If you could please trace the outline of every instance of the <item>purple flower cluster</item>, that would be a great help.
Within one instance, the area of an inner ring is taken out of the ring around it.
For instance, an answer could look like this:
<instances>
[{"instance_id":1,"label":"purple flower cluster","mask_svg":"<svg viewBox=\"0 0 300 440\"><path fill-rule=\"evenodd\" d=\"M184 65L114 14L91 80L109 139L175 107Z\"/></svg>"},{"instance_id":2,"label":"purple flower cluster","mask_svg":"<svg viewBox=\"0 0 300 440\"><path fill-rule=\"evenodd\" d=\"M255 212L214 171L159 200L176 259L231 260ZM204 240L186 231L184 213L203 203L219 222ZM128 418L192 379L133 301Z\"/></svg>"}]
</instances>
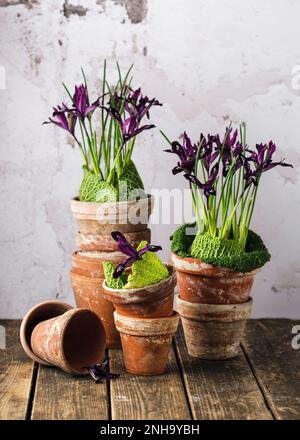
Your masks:
<instances>
[{"instance_id":1,"label":"purple flower cluster","mask_svg":"<svg viewBox=\"0 0 300 440\"><path fill-rule=\"evenodd\" d=\"M149 113L152 106L160 106L162 105L156 98L150 99L146 96L142 96L140 88L134 91L131 90L127 95L128 89L126 86L124 89L124 97L117 93L113 96L108 105L103 107L106 111L112 115L119 124L122 132L123 144L143 131L156 127L152 124L140 125L145 116L149 117Z\"/></svg>"},{"instance_id":2,"label":"purple flower cluster","mask_svg":"<svg viewBox=\"0 0 300 440\"><path fill-rule=\"evenodd\" d=\"M52 123L62 128L70 133L76 140L75 133L75 128L78 118L83 122L86 118L91 116L95 109L100 106L100 97L94 102L90 105L87 87L83 84L79 85L80 86L75 86L75 90L74 94L72 98L72 107L69 107L65 104L63 102L61 106L53 107L53 112L52 117L49 118L49 121L44 122L44 124Z\"/></svg>"},{"instance_id":3,"label":"purple flower cluster","mask_svg":"<svg viewBox=\"0 0 300 440\"><path fill-rule=\"evenodd\" d=\"M144 253L149 252L156 252L163 249L159 246L148 244L142 248L138 251L127 241L124 235L121 232L115 231L111 233L114 240L118 242L118 247L121 252L128 257L124 262L119 264L116 268L115 273L114 271L113 277L116 278L120 277L123 272L124 272L125 268L131 266L133 262L139 260Z\"/></svg>"},{"instance_id":4,"label":"purple flower cluster","mask_svg":"<svg viewBox=\"0 0 300 440\"><path fill-rule=\"evenodd\" d=\"M281 161L273 162L272 158L277 146L271 141L267 144L257 144L254 151L243 145L238 139L238 131L228 127L222 142L218 134L205 136L201 134L199 143L193 144L185 131L182 144L176 141L171 143L171 148L164 151L178 155L179 160L172 171L174 175L183 172L185 177L190 183L194 184L204 192L205 196L216 195L216 186L220 173L225 179L231 169L232 175L243 166L244 190L252 183L257 186L261 174L277 166L293 167L292 165L285 163L283 159ZM203 171L203 182L201 182L198 176L198 169L202 161Z\"/></svg>"}]
</instances>

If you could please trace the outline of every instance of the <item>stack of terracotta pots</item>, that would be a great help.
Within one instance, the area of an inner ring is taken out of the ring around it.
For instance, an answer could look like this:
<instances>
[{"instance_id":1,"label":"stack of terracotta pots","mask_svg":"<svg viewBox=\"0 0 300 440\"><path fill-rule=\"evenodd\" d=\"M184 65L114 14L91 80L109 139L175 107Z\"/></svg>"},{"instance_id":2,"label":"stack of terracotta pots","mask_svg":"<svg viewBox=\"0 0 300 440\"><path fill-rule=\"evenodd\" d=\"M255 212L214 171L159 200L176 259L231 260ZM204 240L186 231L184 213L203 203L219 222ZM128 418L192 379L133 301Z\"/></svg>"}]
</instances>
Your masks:
<instances>
[{"instance_id":1,"label":"stack of terracotta pots","mask_svg":"<svg viewBox=\"0 0 300 440\"><path fill-rule=\"evenodd\" d=\"M71 280L77 307L92 309L100 318L106 331L106 342L108 348L120 348L120 338L113 319L114 307L112 303L105 298L103 287L104 275L102 265L103 261L110 261L117 264L124 260L124 255L118 251L118 244L111 238L111 231L121 231L132 245L137 246L142 240L151 241L150 231L147 226L153 206L153 198L149 195L147 198L136 201L102 203L81 202L77 199L71 200L71 208L74 218L78 222L79 230L76 237L78 250L72 256Z\"/></svg>"},{"instance_id":2,"label":"stack of terracotta pots","mask_svg":"<svg viewBox=\"0 0 300 440\"><path fill-rule=\"evenodd\" d=\"M103 284L107 299L112 302L116 310L114 314L117 330L120 332L126 370L131 373L141 375L156 375L163 374L166 367L172 339L177 329L179 320L179 315L173 311L174 293L174 289L176 285L176 272L172 266L168 266L169 274L168 278L158 283L138 289L112 289L107 286L105 280Z\"/></svg>"},{"instance_id":3,"label":"stack of terracotta pots","mask_svg":"<svg viewBox=\"0 0 300 440\"><path fill-rule=\"evenodd\" d=\"M210 265L193 258L181 258L173 253L172 260L176 269L180 295L177 302L177 307L182 320L183 328L188 352L190 356L206 359L227 359L235 357L238 353L246 322L251 313L252 301L250 294L256 272L240 273L227 268Z\"/></svg>"}]
</instances>

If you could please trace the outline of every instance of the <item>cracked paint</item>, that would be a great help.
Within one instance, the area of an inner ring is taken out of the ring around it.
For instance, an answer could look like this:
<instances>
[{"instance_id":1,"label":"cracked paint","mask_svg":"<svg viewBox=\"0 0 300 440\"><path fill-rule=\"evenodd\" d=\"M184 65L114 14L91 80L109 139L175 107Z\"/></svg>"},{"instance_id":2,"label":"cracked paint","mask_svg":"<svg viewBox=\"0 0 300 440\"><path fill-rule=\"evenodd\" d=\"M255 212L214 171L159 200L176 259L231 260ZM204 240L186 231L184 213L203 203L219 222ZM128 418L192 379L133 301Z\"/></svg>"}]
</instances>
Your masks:
<instances>
[{"instance_id":1,"label":"cracked paint","mask_svg":"<svg viewBox=\"0 0 300 440\"><path fill-rule=\"evenodd\" d=\"M66 18L70 18L72 15L76 15L81 17L86 15L88 10L88 9L80 5L74 5L65 0L63 6L63 13Z\"/></svg>"},{"instance_id":2,"label":"cracked paint","mask_svg":"<svg viewBox=\"0 0 300 440\"><path fill-rule=\"evenodd\" d=\"M147 0L115 0L116 5L117 4L125 7L128 17L132 23L137 24L142 22L146 17L148 9L147 6Z\"/></svg>"}]
</instances>

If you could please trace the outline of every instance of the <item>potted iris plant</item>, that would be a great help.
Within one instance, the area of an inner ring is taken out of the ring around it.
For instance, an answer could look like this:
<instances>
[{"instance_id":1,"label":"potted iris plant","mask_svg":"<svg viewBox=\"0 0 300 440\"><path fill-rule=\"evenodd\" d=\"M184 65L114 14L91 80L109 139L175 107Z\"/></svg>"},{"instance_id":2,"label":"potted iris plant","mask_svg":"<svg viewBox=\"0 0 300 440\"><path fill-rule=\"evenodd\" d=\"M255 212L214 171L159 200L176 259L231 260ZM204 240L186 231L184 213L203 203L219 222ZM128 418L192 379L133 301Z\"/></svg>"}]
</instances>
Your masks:
<instances>
[{"instance_id":1,"label":"potted iris plant","mask_svg":"<svg viewBox=\"0 0 300 440\"><path fill-rule=\"evenodd\" d=\"M149 99L139 88L133 89L132 66L123 75L117 62L117 81L113 84L108 81L106 61L104 63L101 91L96 98L92 99L84 71L82 70L83 80L82 84L76 85L73 93L64 85L68 101L54 107L52 116L44 123L57 126L65 130L73 139L83 159L83 174L78 196L71 201L71 210L79 226L76 238L79 251L73 254L71 277L73 289L78 307L88 307L95 311L101 318L106 330L107 344L111 348L119 346L119 337L114 326L112 305L104 299L102 284L104 277L102 262L109 260L116 263L122 260L123 256L119 251L116 243L111 237L111 231L118 230L125 234L126 238L132 245L136 245L142 240L150 241L150 231L147 227L153 204L153 198L145 193L144 186L133 159L133 153L139 133L155 128L153 124L145 122L150 116L150 112L153 107L161 105L156 98Z\"/></svg>"},{"instance_id":2,"label":"potted iris plant","mask_svg":"<svg viewBox=\"0 0 300 440\"><path fill-rule=\"evenodd\" d=\"M103 285L106 297L114 306L116 310L114 314L116 326L120 333L126 370L132 373L143 375L152 375L161 374L165 371L172 338L178 326L179 316L173 309L174 290L176 283L176 273L174 267L166 265L162 262L156 253L161 250L161 246L152 245L143 240L136 248L129 243L123 234L118 231L114 231L111 236L118 244L119 250L124 256L123 261L117 265L109 261L103 263L105 278Z\"/></svg>"},{"instance_id":3,"label":"potted iris plant","mask_svg":"<svg viewBox=\"0 0 300 440\"><path fill-rule=\"evenodd\" d=\"M83 71L83 83L76 86L73 95L64 83L69 100L69 104L63 103L53 108L53 114L45 124L53 124L67 131L73 138L83 158L83 177L79 191L79 197L73 200L71 205L74 216L78 220L81 232L103 232L102 225L105 219L99 213L97 220L95 212L99 206L95 205L89 205L85 203L134 202L138 199L150 199L144 192L144 185L132 158L137 136L142 132L154 128L153 124L144 123L145 118L149 118L151 107L161 105L156 98L150 99L142 93L140 88L134 90L132 87L131 66L123 78L118 62L117 64L118 80L114 85L109 84L106 73L106 61L103 71L101 96L94 100L91 100L85 75ZM124 212L124 206L123 209L114 208L109 214L113 214L117 210L119 214L115 225ZM122 230L126 232L135 228L129 225L123 226ZM100 127L95 127L96 121ZM103 212L107 213L107 208Z\"/></svg>"},{"instance_id":4,"label":"potted iris plant","mask_svg":"<svg viewBox=\"0 0 300 440\"><path fill-rule=\"evenodd\" d=\"M270 255L261 238L250 228L260 183L266 172L278 166L291 167L284 160L274 161L273 157L277 146L271 141L266 144L257 144L253 149L246 143L246 125L241 123L240 128L233 131L231 124L222 139L218 134L205 136L201 134L199 141L194 144L185 132L182 142L172 142L163 134L170 146L166 151L178 157L177 165L172 169L173 174L181 173L188 180L196 219L196 223L181 225L171 237L172 260L177 272L180 295L178 299L178 309L181 315L189 354L196 357L215 359L231 358L237 355L246 320L250 316L252 301L250 294L256 272L270 259Z\"/></svg>"}]
</instances>

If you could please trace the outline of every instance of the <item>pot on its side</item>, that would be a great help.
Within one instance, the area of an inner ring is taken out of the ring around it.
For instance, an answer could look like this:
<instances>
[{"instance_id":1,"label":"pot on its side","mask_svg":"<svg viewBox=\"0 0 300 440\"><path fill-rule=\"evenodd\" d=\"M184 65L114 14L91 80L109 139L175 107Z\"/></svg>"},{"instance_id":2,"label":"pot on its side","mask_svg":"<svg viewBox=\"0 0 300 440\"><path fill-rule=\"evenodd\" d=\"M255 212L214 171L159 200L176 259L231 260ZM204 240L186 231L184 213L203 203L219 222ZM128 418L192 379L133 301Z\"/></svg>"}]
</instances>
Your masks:
<instances>
[{"instance_id":1,"label":"pot on its side","mask_svg":"<svg viewBox=\"0 0 300 440\"><path fill-rule=\"evenodd\" d=\"M38 357L33 351L31 345L31 336L34 329L39 323L52 318L59 316L63 314L67 311L72 309L71 306L63 302L56 300L51 300L47 301L44 301L36 305L29 310L24 317L21 324L20 331L20 338L21 344L24 350L29 357L34 361L39 363L43 365L52 366L47 361Z\"/></svg>"},{"instance_id":2,"label":"pot on its side","mask_svg":"<svg viewBox=\"0 0 300 440\"><path fill-rule=\"evenodd\" d=\"M150 376L163 374L166 368L172 339L178 327L179 317L178 313L174 312L172 316L161 318L153 318L149 319L128 317L115 312L114 315L116 326L121 335L121 339L123 351L125 367L128 372L133 374Z\"/></svg>"},{"instance_id":3,"label":"pot on its side","mask_svg":"<svg viewBox=\"0 0 300 440\"><path fill-rule=\"evenodd\" d=\"M59 367L66 372L70 374L81 375L85 375L89 373L88 368L86 368L102 362L105 354L105 332L100 319L95 313L87 309L72 309L59 316L39 323L34 329L31 336L31 348L38 358L42 359L48 363Z\"/></svg>"},{"instance_id":4,"label":"pot on its side","mask_svg":"<svg viewBox=\"0 0 300 440\"><path fill-rule=\"evenodd\" d=\"M144 231L147 227L153 207L153 196L149 195L146 198L135 201L128 201L101 203L85 202L81 202L76 198L71 201L71 208L73 215L79 226L79 231L84 234L99 235L108 235L113 231L119 231L123 233L130 233L140 231Z\"/></svg>"},{"instance_id":5,"label":"pot on its side","mask_svg":"<svg viewBox=\"0 0 300 440\"><path fill-rule=\"evenodd\" d=\"M77 247L82 251L97 251L101 252L106 251L118 251L118 244L111 236L111 234L105 235L103 234L99 235L85 234L81 232L77 232L76 239ZM142 241L147 241L149 244L151 240L151 230L147 228L141 231L125 233L125 237L130 244L136 248L140 243Z\"/></svg>"},{"instance_id":6,"label":"pot on its side","mask_svg":"<svg viewBox=\"0 0 300 440\"><path fill-rule=\"evenodd\" d=\"M113 304L105 298L102 284L103 279L87 277L74 273L72 269L70 273L72 286L76 302L77 308L87 308L95 312L101 320L105 330L106 336L106 344L108 348L120 348L121 346L119 334L116 329L113 318L114 308Z\"/></svg>"},{"instance_id":7,"label":"pot on its side","mask_svg":"<svg viewBox=\"0 0 300 440\"><path fill-rule=\"evenodd\" d=\"M128 289L115 289L109 288L104 279L103 286L104 291L107 299L112 302L117 312L120 314L131 317L150 318L161 318L171 316L173 315L174 289L176 285L176 272L173 266L167 266L170 274L168 278L158 283L143 287L144 288Z\"/></svg>"},{"instance_id":8,"label":"pot on its side","mask_svg":"<svg viewBox=\"0 0 300 440\"><path fill-rule=\"evenodd\" d=\"M183 258L179 257L174 253L172 253L172 260L177 272L177 278L179 289L181 299L189 302L205 304L236 304L245 302L249 299L254 280L254 277L257 271L253 271L248 273L241 273L228 268L220 267L205 263L198 259L192 258Z\"/></svg>"},{"instance_id":9,"label":"pot on its side","mask_svg":"<svg viewBox=\"0 0 300 440\"><path fill-rule=\"evenodd\" d=\"M245 303L221 305L192 303L184 300L179 297L177 299L177 308L182 321L185 339L189 355L195 357L203 359L220 360L233 358L238 355L240 349L240 345L247 319L250 317L252 306L252 299L250 297Z\"/></svg>"}]
</instances>

